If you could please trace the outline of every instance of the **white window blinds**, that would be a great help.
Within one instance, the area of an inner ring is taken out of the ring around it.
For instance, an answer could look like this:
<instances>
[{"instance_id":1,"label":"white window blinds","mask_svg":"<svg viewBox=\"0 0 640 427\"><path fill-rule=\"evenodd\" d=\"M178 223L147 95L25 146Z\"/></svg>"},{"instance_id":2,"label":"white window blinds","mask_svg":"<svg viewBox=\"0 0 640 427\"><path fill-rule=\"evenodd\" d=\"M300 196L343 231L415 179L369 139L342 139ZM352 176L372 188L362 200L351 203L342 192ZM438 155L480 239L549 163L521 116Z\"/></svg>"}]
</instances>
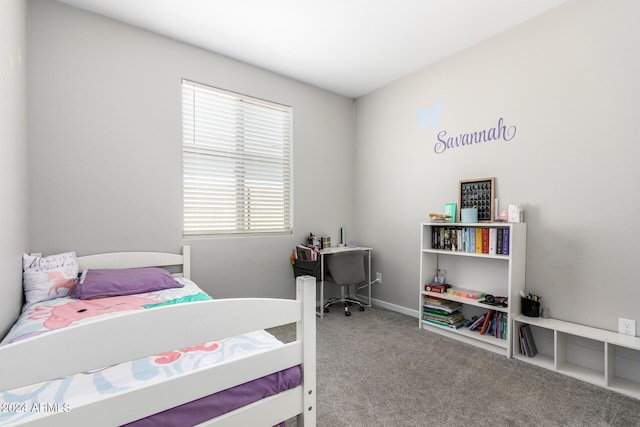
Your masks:
<instances>
[{"instance_id":1,"label":"white window blinds","mask_svg":"<svg viewBox=\"0 0 640 427\"><path fill-rule=\"evenodd\" d=\"M292 228L292 108L224 91L189 81L182 80L183 134L183 203L185 236L242 233L290 233Z\"/></svg>"}]
</instances>

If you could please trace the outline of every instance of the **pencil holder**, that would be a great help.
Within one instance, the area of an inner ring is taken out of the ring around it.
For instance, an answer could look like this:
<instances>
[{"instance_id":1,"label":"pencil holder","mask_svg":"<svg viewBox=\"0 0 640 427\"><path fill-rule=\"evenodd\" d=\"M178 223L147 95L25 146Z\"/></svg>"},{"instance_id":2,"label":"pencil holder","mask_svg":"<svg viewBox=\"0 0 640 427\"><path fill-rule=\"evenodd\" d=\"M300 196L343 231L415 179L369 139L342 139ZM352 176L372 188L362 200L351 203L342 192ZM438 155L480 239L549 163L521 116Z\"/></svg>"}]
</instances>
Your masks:
<instances>
[{"instance_id":1,"label":"pencil holder","mask_svg":"<svg viewBox=\"0 0 640 427\"><path fill-rule=\"evenodd\" d=\"M540 313L540 301L535 301L531 299L525 298L521 298L521 311L524 316L531 317L539 317Z\"/></svg>"}]
</instances>

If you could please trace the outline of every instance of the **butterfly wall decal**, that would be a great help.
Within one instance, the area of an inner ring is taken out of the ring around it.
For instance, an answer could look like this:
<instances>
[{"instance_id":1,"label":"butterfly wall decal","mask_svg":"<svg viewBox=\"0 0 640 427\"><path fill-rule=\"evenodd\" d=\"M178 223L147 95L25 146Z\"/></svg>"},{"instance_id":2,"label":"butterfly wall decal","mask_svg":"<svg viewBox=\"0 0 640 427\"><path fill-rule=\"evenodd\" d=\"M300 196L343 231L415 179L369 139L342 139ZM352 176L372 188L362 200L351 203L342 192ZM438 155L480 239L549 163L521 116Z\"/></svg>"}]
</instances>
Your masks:
<instances>
[{"instance_id":1,"label":"butterfly wall decal","mask_svg":"<svg viewBox=\"0 0 640 427\"><path fill-rule=\"evenodd\" d=\"M443 106L443 102L444 101L440 100L432 106L430 110L420 107L416 108L416 113L419 124L420 130L426 130L430 124L434 129L438 127L440 116Z\"/></svg>"}]
</instances>

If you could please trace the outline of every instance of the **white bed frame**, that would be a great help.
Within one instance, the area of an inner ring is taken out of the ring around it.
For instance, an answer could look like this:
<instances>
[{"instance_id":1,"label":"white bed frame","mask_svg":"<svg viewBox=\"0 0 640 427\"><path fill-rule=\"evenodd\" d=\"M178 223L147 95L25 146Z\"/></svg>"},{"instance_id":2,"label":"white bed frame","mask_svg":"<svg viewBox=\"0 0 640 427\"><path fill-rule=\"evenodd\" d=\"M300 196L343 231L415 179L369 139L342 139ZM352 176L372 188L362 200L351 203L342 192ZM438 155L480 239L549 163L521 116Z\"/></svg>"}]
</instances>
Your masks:
<instances>
[{"instance_id":1,"label":"white bed frame","mask_svg":"<svg viewBox=\"0 0 640 427\"><path fill-rule=\"evenodd\" d=\"M150 387L133 391L81 406L35 418L26 424L30 426L71 425L111 426L124 424L298 364L302 368L302 382L298 387L261 400L202 424L202 426L272 426L297 415L297 426L312 427L316 426L315 277L304 276L296 279L297 300L254 298L224 299L166 306L120 315L107 319L61 329L0 347L0 392L23 386L165 352L258 330L296 322L296 340L274 349L233 361L224 363ZM184 246L182 254L143 252L126 252L94 255L77 258L81 271L87 268L123 268L161 266L182 266L182 276L190 278L190 247ZM55 360L55 366L50 363L38 363L39 359L50 357L50 348L64 349L64 357ZM91 344L94 337L100 337L100 345Z\"/></svg>"}]
</instances>

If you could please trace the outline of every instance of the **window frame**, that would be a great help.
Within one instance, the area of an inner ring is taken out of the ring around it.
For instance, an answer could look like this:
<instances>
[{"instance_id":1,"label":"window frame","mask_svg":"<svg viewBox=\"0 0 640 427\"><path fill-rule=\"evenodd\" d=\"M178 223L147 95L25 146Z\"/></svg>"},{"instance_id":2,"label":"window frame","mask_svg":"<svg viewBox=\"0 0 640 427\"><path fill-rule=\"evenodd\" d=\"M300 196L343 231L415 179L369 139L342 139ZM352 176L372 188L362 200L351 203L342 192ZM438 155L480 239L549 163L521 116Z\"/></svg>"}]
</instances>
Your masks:
<instances>
[{"instance_id":1,"label":"window frame","mask_svg":"<svg viewBox=\"0 0 640 427\"><path fill-rule=\"evenodd\" d=\"M292 234L293 228L293 111L292 107L214 87L183 78L181 82L182 130L183 238L228 235L259 235Z\"/></svg>"}]
</instances>

